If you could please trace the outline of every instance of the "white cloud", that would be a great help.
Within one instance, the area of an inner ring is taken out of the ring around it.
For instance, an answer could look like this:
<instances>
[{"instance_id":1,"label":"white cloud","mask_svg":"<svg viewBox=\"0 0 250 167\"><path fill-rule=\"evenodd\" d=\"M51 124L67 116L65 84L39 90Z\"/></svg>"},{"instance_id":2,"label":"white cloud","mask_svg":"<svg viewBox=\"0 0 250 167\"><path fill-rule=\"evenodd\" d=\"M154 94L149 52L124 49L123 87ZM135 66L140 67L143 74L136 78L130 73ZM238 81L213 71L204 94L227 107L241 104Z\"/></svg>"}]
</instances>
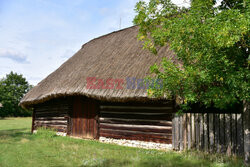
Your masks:
<instances>
[{"instance_id":1,"label":"white cloud","mask_svg":"<svg viewBox=\"0 0 250 167\"><path fill-rule=\"evenodd\" d=\"M8 50L0 49L0 58L3 59L3 58L5 59L9 59L15 62L20 63L25 63L25 64L29 63L28 59L26 58L28 57L23 54L12 50Z\"/></svg>"}]
</instances>

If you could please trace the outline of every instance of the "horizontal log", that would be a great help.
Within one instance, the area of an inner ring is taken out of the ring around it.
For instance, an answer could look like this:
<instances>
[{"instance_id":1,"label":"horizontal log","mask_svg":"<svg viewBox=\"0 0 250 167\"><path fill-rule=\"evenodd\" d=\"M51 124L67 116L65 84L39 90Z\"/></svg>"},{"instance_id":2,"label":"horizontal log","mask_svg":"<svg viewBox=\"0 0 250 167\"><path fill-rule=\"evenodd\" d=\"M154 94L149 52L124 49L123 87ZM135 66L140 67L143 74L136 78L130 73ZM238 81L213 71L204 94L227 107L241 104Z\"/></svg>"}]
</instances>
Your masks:
<instances>
[{"instance_id":1,"label":"horizontal log","mask_svg":"<svg viewBox=\"0 0 250 167\"><path fill-rule=\"evenodd\" d=\"M171 140L172 138L172 133L163 134L161 133L154 133L142 132L138 132L125 130L121 130L107 129L102 129L101 127L100 132L100 133L113 134L117 135L132 136L136 137L145 138L149 137L150 138L167 139Z\"/></svg>"},{"instance_id":2,"label":"horizontal log","mask_svg":"<svg viewBox=\"0 0 250 167\"><path fill-rule=\"evenodd\" d=\"M69 115L66 113L35 113L35 117L66 117Z\"/></svg>"},{"instance_id":3,"label":"horizontal log","mask_svg":"<svg viewBox=\"0 0 250 167\"><path fill-rule=\"evenodd\" d=\"M67 120L60 120L62 121L56 120L35 120L35 123L45 123L58 124L67 124Z\"/></svg>"},{"instance_id":4,"label":"horizontal log","mask_svg":"<svg viewBox=\"0 0 250 167\"><path fill-rule=\"evenodd\" d=\"M68 113L69 110L47 110L45 111L36 111L36 113L46 114L47 113Z\"/></svg>"},{"instance_id":5,"label":"horizontal log","mask_svg":"<svg viewBox=\"0 0 250 167\"><path fill-rule=\"evenodd\" d=\"M106 118L115 118L130 119L140 119L155 120L166 120L171 121L172 119L172 115L168 114L162 115L142 115L126 114L114 114L104 113L100 113L100 116Z\"/></svg>"},{"instance_id":6,"label":"horizontal log","mask_svg":"<svg viewBox=\"0 0 250 167\"><path fill-rule=\"evenodd\" d=\"M150 106L152 107L142 106L100 106L100 110L109 111L126 111L124 112L129 111L145 111L143 112L152 111L156 111L154 112L161 111L168 112L173 110L173 107L172 106L162 107L156 107Z\"/></svg>"},{"instance_id":7,"label":"horizontal log","mask_svg":"<svg viewBox=\"0 0 250 167\"><path fill-rule=\"evenodd\" d=\"M55 123L57 124L53 123L47 123L35 122L34 125L41 126L49 126L62 127L67 127L67 124L63 123Z\"/></svg>"},{"instance_id":8,"label":"horizontal log","mask_svg":"<svg viewBox=\"0 0 250 167\"><path fill-rule=\"evenodd\" d=\"M143 103L139 102L127 102L123 103L119 102L113 102L101 101L100 105L103 106L122 106L120 105L125 106L140 106L155 107L155 106L159 107L163 107L170 106L172 107L174 103L173 104L173 100L169 101L164 101L158 100L156 101L151 102L147 101L146 103L141 102Z\"/></svg>"},{"instance_id":9,"label":"horizontal log","mask_svg":"<svg viewBox=\"0 0 250 167\"><path fill-rule=\"evenodd\" d=\"M100 123L104 123L119 124L127 124L144 125L149 125L166 126L170 126L172 125L172 121L158 120L154 120L138 119L127 119L111 118L104 118L100 117L99 119Z\"/></svg>"},{"instance_id":10,"label":"horizontal log","mask_svg":"<svg viewBox=\"0 0 250 167\"><path fill-rule=\"evenodd\" d=\"M161 143L170 144L172 143L172 140L166 139L148 138L150 137L144 138L146 137L127 136L114 134L100 133L100 136L103 137L118 139L136 140L151 142Z\"/></svg>"},{"instance_id":11,"label":"horizontal log","mask_svg":"<svg viewBox=\"0 0 250 167\"><path fill-rule=\"evenodd\" d=\"M123 130L136 131L140 132L144 132L161 133L172 133L172 127L170 126L166 127L162 126L157 126L141 125L132 125L116 124L112 124L100 123L99 127L105 129Z\"/></svg>"},{"instance_id":12,"label":"horizontal log","mask_svg":"<svg viewBox=\"0 0 250 167\"><path fill-rule=\"evenodd\" d=\"M171 115L173 113L168 113L164 111L161 112L157 111L150 111L146 112L142 111L131 111L133 112L129 111L124 112L126 111L102 111L101 109L100 113L107 114L126 114L141 115L163 115L167 114Z\"/></svg>"},{"instance_id":13,"label":"horizontal log","mask_svg":"<svg viewBox=\"0 0 250 167\"><path fill-rule=\"evenodd\" d=\"M36 120L67 120L67 117L36 117Z\"/></svg>"}]
</instances>

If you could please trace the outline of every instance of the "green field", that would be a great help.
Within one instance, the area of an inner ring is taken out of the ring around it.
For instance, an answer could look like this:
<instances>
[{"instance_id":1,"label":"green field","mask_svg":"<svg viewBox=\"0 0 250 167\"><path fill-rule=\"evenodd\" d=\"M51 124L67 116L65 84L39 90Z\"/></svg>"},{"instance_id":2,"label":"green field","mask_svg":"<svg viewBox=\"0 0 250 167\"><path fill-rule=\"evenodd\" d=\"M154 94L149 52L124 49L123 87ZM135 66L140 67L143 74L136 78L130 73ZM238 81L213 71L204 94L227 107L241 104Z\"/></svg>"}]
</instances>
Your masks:
<instances>
[{"instance_id":1,"label":"green field","mask_svg":"<svg viewBox=\"0 0 250 167\"><path fill-rule=\"evenodd\" d=\"M125 167L129 166L136 167L143 167L186 166L192 167L199 166L233 166L231 167L243 166L242 160L235 158L227 158L217 155L212 155L195 152L190 152L178 153L170 151L166 152L162 151L133 148L100 143L96 141L89 141L56 136L54 132L42 130L37 134L32 135L30 134L31 118L8 118L4 119L0 119L0 167L37 167L42 166L46 167L51 166L55 167L68 166L80 167L89 166Z\"/></svg>"}]
</instances>

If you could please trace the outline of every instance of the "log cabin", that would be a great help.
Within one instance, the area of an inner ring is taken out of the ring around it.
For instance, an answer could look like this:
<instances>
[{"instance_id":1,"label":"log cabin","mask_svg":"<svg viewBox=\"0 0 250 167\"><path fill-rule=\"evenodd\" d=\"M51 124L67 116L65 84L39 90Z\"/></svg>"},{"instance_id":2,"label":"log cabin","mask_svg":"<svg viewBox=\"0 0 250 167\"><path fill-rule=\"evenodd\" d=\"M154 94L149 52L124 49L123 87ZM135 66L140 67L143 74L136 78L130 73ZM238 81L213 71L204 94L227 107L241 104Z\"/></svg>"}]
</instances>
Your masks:
<instances>
[{"instance_id":1,"label":"log cabin","mask_svg":"<svg viewBox=\"0 0 250 167\"><path fill-rule=\"evenodd\" d=\"M164 56L169 59L178 64L178 60L168 46L164 47L158 49L158 56L154 55L147 50L143 48L143 43L137 40L138 26L133 26L94 39L83 45L81 49L55 71L48 76L28 92L21 101L20 105L25 108L33 108L32 132L40 127L52 128L71 136L97 140L101 137L120 139L138 140L172 144L172 116L175 111L174 107L175 101L171 99L160 99L149 97L147 93L147 86L141 86L143 79L150 75L150 66L154 64L159 64Z\"/></svg>"}]
</instances>

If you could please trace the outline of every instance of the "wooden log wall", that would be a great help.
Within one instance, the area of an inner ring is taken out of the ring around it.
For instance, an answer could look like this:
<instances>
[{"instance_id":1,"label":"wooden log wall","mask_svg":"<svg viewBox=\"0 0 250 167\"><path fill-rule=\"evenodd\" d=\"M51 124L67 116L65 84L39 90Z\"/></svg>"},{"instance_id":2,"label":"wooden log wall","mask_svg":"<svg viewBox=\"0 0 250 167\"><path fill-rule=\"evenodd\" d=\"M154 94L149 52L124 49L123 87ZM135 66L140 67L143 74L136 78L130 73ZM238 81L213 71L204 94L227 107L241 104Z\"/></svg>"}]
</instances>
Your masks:
<instances>
[{"instance_id":1,"label":"wooden log wall","mask_svg":"<svg viewBox=\"0 0 250 167\"><path fill-rule=\"evenodd\" d=\"M202 150L208 152L226 153L228 155L238 155L242 156L244 153L244 148L243 125L243 118L242 113L185 113L180 116L176 114L174 114L172 122L173 129L172 134L173 138L172 142L174 150L195 149Z\"/></svg>"},{"instance_id":2,"label":"wooden log wall","mask_svg":"<svg viewBox=\"0 0 250 167\"><path fill-rule=\"evenodd\" d=\"M70 133L71 128L71 124L70 117L69 115L72 110L72 104L69 98L58 98L60 99L51 100L47 102L40 104L34 106L33 121L33 128L31 129L35 130L40 127L49 128L53 129L59 132Z\"/></svg>"},{"instance_id":3,"label":"wooden log wall","mask_svg":"<svg viewBox=\"0 0 250 167\"><path fill-rule=\"evenodd\" d=\"M172 140L172 120L173 106L172 104L164 105L144 105L146 104L137 105L121 103L115 104L101 104L100 109L99 126L99 130L100 136L104 137L113 138L135 140L149 141L163 143L167 143L171 144Z\"/></svg>"}]
</instances>

